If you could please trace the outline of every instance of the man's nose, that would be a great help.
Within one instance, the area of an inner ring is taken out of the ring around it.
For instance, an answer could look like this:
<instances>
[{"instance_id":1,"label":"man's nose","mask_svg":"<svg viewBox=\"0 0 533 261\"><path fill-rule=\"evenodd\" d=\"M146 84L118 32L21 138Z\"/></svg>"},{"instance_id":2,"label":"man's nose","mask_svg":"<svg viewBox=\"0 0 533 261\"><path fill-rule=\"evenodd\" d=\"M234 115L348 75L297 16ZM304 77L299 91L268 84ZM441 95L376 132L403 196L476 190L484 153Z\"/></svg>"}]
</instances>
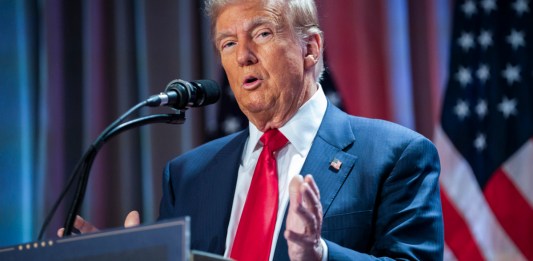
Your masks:
<instances>
[{"instance_id":1,"label":"man's nose","mask_svg":"<svg viewBox=\"0 0 533 261\"><path fill-rule=\"evenodd\" d=\"M246 41L242 41L238 44L237 57L237 61L240 67L241 66L248 66L257 63L258 59L257 58L254 50L253 47L250 42Z\"/></svg>"}]
</instances>

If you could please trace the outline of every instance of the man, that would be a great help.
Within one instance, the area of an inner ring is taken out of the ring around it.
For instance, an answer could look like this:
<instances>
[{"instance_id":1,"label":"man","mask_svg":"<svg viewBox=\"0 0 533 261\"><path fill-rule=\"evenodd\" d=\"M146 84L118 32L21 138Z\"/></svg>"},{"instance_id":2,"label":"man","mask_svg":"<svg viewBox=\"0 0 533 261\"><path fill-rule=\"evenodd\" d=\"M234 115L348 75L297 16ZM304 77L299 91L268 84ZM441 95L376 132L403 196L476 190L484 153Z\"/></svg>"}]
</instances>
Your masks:
<instances>
[{"instance_id":1,"label":"man","mask_svg":"<svg viewBox=\"0 0 533 261\"><path fill-rule=\"evenodd\" d=\"M368 259L441 260L443 248L443 228L438 185L439 165L437 153L431 142L414 132L389 122L349 116L328 102L318 82L323 69L322 60L323 43L315 6L312 0L209 0L206 6L211 19L214 41L233 92L240 108L250 121L249 129L205 144L169 162L163 176L163 196L160 208L160 219L189 215L191 219L191 248L225 255L241 260L364 260ZM264 166L273 164L277 187L266 193L260 192L266 185L254 185ZM247 226L268 213L268 218L263 218L271 230L265 229L267 241L256 241L262 236L263 228L251 229ZM282 140L280 148L271 149L263 137L272 134ZM257 192L276 197L273 201L269 199L253 200ZM75 227L87 226L82 231L93 229L90 225L79 219ZM128 218L126 222L139 223L137 218ZM257 251L257 245L267 245ZM263 156L263 152L268 150L269 156Z\"/></svg>"}]
</instances>

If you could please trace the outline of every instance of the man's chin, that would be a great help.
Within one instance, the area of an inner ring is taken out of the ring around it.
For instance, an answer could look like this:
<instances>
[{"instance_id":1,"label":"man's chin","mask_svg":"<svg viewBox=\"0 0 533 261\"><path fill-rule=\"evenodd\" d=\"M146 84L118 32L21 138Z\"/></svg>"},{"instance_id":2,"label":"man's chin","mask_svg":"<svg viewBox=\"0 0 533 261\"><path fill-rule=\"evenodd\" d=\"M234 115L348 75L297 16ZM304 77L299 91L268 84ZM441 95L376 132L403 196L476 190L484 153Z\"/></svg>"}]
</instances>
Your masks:
<instances>
[{"instance_id":1,"label":"man's chin","mask_svg":"<svg viewBox=\"0 0 533 261\"><path fill-rule=\"evenodd\" d=\"M274 110L273 106L270 104L265 103L264 100L260 100L262 101L252 102L248 102L241 105L240 106L241 110L248 116L248 114L253 114L257 115L266 114L271 114Z\"/></svg>"}]
</instances>

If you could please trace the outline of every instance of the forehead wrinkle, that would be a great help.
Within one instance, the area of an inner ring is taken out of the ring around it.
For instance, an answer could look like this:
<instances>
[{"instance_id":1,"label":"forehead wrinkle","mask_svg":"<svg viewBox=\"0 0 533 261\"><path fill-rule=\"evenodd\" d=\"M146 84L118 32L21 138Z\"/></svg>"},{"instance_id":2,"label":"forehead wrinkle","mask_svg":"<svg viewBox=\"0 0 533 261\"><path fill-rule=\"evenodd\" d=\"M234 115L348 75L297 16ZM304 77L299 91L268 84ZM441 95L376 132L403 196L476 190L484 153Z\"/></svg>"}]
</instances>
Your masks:
<instances>
[{"instance_id":1,"label":"forehead wrinkle","mask_svg":"<svg viewBox=\"0 0 533 261\"><path fill-rule=\"evenodd\" d=\"M250 31L260 26L267 24L274 25L272 26L277 27L277 24L275 20L269 17L254 17L249 23L245 25L245 29L246 31Z\"/></svg>"}]
</instances>

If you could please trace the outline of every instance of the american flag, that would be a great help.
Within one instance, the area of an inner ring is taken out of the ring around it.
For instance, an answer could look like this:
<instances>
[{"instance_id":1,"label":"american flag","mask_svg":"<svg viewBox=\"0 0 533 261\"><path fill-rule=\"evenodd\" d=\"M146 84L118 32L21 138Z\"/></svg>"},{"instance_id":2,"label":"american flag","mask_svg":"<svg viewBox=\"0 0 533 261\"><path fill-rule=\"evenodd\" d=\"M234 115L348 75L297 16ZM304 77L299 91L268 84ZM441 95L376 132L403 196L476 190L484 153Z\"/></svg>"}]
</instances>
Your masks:
<instances>
[{"instance_id":1,"label":"american flag","mask_svg":"<svg viewBox=\"0 0 533 261\"><path fill-rule=\"evenodd\" d=\"M498 1L494 0L462 0L455 3L449 76L442 108L441 125L437 130L435 140L441 159L442 168L440 180L445 230L445 260L533 260L533 26L532 5L529 0Z\"/></svg>"},{"instance_id":2,"label":"american flag","mask_svg":"<svg viewBox=\"0 0 533 261\"><path fill-rule=\"evenodd\" d=\"M339 170L342 165L342 162L339 160L335 158L330 164L330 168L331 167L337 171Z\"/></svg>"}]
</instances>

